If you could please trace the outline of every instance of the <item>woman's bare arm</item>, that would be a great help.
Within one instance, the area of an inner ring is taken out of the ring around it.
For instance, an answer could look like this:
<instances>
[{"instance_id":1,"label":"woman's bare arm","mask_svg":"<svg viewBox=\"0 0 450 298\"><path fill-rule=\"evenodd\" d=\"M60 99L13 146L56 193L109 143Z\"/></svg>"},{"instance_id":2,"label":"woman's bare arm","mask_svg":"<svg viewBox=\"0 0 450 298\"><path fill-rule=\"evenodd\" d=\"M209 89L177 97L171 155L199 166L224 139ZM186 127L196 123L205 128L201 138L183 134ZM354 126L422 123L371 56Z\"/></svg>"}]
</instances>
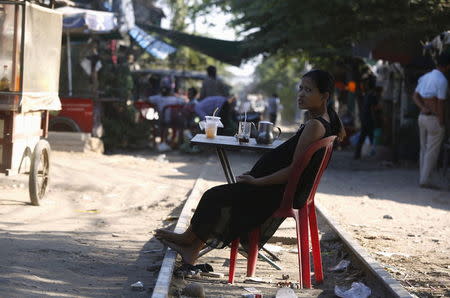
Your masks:
<instances>
[{"instance_id":1,"label":"woman's bare arm","mask_svg":"<svg viewBox=\"0 0 450 298\"><path fill-rule=\"evenodd\" d=\"M242 175L237 177L237 182L247 183L251 184L260 185L265 185L282 184L286 183L291 172L294 163L301 154L303 154L310 145L323 137L325 133L325 129L323 125L316 119L312 119L306 123L305 127L298 141L293 158L292 164L270 175L258 178L255 178L249 175Z\"/></svg>"}]
</instances>

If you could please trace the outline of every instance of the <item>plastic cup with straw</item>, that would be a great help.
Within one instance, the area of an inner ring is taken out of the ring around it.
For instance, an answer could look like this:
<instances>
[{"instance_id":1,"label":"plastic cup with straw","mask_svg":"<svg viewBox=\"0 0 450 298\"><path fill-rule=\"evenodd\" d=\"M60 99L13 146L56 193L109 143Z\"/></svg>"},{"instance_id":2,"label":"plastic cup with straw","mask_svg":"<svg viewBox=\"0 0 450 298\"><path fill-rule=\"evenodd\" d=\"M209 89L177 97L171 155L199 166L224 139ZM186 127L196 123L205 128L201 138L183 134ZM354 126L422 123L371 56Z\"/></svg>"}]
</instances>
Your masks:
<instances>
[{"instance_id":1,"label":"plastic cup with straw","mask_svg":"<svg viewBox=\"0 0 450 298\"><path fill-rule=\"evenodd\" d=\"M219 107L215 107L217 108L213 111L213 115L211 116L215 117L216 112L218 111Z\"/></svg>"},{"instance_id":2,"label":"plastic cup with straw","mask_svg":"<svg viewBox=\"0 0 450 298\"><path fill-rule=\"evenodd\" d=\"M219 108L218 106L214 111L212 116L206 116L205 130L206 137L209 138L214 138L217 134L217 127L219 126L220 122L220 118L215 116Z\"/></svg>"}]
</instances>

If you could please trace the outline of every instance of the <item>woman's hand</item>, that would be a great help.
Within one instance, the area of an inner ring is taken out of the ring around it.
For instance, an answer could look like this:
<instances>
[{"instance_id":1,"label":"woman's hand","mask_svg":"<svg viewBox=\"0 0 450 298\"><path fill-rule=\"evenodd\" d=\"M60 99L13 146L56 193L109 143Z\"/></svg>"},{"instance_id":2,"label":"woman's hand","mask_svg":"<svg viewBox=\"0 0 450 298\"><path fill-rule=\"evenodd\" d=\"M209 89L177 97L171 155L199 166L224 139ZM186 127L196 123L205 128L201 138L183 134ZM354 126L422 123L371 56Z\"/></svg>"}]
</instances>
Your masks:
<instances>
[{"instance_id":1,"label":"woman's hand","mask_svg":"<svg viewBox=\"0 0 450 298\"><path fill-rule=\"evenodd\" d=\"M257 178L254 177L248 174L243 173L245 174L236 177L238 183L244 183L257 185Z\"/></svg>"}]
</instances>

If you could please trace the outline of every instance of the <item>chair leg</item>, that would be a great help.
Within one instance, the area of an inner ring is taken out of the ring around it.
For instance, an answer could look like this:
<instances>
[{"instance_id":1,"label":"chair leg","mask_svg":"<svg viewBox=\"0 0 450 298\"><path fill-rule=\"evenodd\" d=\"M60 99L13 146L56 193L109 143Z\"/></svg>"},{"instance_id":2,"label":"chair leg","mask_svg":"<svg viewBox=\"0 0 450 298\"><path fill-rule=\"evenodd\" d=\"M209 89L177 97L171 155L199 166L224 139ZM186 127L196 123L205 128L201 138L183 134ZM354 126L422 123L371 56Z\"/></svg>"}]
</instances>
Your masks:
<instances>
[{"instance_id":1,"label":"chair leg","mask_svg":"<svg viewBox=\"0 0 450 298\"><path fill-rule=\"evenodd\" d=\"M302 270L302 283L304 288L311 288L310 265L309 241L309 234L308 215L308 209L306 205L302 207L299 213L300 219L300 232L301 248Z\"/></svg>"},{"instance_id":2,"label":"chair leg","mask_svg":"<svg viewBox=\"0 0 450 298\"><path fill-rule=\"evenodd\" d=\"M321 283L323 280L323 275L322 262L319 237L316 213L314 204L313 203L309 205L309 219L311 238L314 267L314 273L315 279L317 283Z\"/></svg>"},{"instance_id":3,"label":"chair leg","mask_svg":"<svg viewBox=\"0 0 450 298\"><path fill-rule=\"evenodd\" d=\"M257 258L258 258L258 249L259 251L258 245L260 238L260 230L261 229L257 228L255 229L249 233L249 248L247 262L247 277L252 277L255 275Z\"/></svg>"},{"instance_id":4,"label":"chair leg","mask_svg":"<svg viewBox=\"0 0 450 298\"><path fill-rule=\"evenodd\" d=\"M162 125L161 126L160 134L161 142L162 143L164 143L166 139L165 137L166 131L166 127Z\"/></svg>"},{"instance_id":5,"label":"chair leg","mask_svg":"<svg viewBox=\"0 0 450 298\"><path fill-rule=\"evenodd\" d=\"M238 250L239 242L239 238L233 240L231 246L230 255L229 272L229 276L228 283L232 283L234 282L235 272L236 262Z\"/></svg>"},{"instance_id":6,"label":"chair leg","mask_svg":"<svg viewBox=\"0 0 450 298\"><path fill-rule=\"evenodd\" d=\"M296 216L294 218L296 222L297 246L298 254L298 258L299 278L299 282L300 288L303 288L302 275L302 263L301 250L302 252L301 239L300 220L300 219L297 213Z\"/></svg>"},{"instance_id":7,"label":"chair leg","mask_svg":"<svg viewBox=\"0 0 450 298\"><path fill-rule=\"evenodd\" d=\"M172 147L178 148L177 147L177 142L176 142L178 134L178 128L174 127L172 127L172 131L173 133L171 143Z\"/></svg>"}]
</instances>

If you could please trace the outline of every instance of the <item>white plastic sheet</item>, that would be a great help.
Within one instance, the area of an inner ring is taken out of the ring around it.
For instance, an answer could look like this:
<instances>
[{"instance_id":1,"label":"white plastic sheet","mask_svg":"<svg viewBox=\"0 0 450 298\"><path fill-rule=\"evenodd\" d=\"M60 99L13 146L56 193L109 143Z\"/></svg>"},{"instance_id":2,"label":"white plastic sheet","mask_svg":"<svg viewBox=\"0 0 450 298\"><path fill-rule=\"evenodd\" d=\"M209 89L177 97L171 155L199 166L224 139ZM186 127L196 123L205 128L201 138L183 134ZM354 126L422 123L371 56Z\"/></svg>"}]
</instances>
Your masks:
<instances>
[{"instance_id":1,"label":"white plastic sheet","mask_svg":"<svg viewBox=\"0 0 450 298\"><path fill-rule=\"evenodd\" d=\"M22 92L21 111L24 112L33 111L46 110L61 110L61 104L58 92Z\"/></svg>"},{"instance_id":2,"label":"white plastic sheet","mask_svg":"<svg viewBox=\"0 0 450 298\"><path fill-rule=\"evenodd\" d=\"M27 2L26 7L25 34L24 61L22 97L20 104L23 112L41 110L61 110L61 104L58 96L59 86L60 61L62 33L62 15L50 9L45 8L38 5L31 4Z\"/></svg>"},{"instance_id":3,"label":"white plastic sheet","mask_svg":"<svg viewBox=\"0 0 450 298\"><path fill-rule=\"evenodd\" d=\"M363 283L359 282L353 282L350 289L346 290L338 286L335 286L335 295L342 298L366 298L370 296L371 294L371 289L364 285Z\"/></svg>"}]
</instances>

